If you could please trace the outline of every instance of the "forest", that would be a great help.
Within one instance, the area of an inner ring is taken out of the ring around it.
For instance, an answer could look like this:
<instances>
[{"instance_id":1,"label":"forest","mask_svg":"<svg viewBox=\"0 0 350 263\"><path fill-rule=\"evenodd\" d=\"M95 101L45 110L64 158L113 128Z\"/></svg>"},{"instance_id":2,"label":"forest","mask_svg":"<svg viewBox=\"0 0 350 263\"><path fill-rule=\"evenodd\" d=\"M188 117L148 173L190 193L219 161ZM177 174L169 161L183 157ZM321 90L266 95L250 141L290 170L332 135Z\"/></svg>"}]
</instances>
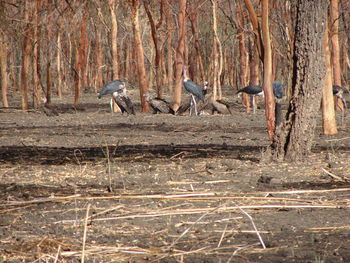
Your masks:
<instances>
[{"instance_id":1,"label":"forest","mask_svg":"<svg viewBox=\"0 0 350 263\"><path fill-rule=\"evenodd\" d=\"M350 74L350 0L132 0L0 0L0 77L1 91L0 116L0 262L350 262L350 229L348 219L350 204L350 136L348 109Z\"/></svg>"}]
</instances>

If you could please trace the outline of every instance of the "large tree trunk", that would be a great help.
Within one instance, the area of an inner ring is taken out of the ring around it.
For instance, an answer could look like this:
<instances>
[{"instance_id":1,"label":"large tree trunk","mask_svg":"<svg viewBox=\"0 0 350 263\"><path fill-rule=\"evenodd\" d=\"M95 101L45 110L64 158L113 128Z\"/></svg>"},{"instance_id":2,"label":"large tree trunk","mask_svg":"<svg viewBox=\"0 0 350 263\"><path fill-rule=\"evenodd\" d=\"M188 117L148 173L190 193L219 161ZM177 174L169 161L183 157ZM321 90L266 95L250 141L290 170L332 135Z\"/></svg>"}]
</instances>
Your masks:
<instances>
[{"instance_id":1,"label":"large tree trunk","mask_svg":"<svg viewBox=\"0 0 350 263\"><path fill-rule=\"evenodd\" d=\"M285 120L281 128L277 130L272 146L274 159L277 160L288 160L290 161L303 160L309 155L313 141L316 124L316 118L321 100L322 92L322 87L326 69L324 60L323 41L326 19L327 0L298 0L297 5L297 20L295 30L295 35L293 73L293 93Z\"/></svg>"},{"instance_id":2,"label":"large tree trunk","mask_svg":"<svg viewBox=\"0 0 350 263\"><path fill-rule=\"evenodd\" d=\"M182 75L184 63L185 40L185 28L186 28L185 24L186 2L186 0L179 0L179 6L178 21L179 27L178 38L179 36L178 45L176 51L176 82L174 90L174 99L173 110L176 112L179 108L181 103L182 83Z\"/></svg>"},{"instance_id":3,"label":"large tree trunk","mask_svg":"<svg viewBox=\"0 0 350 263\"><path fill-rule=\"evenodd\" d=\"M1 78L1 87L3 107L7 108L8 107L9 107L7 96L8 81L7 70L7 55L8 57L7 50L7 41L5 37L5 35L1 30L0 32L0 58Z\"/></svg>"},{"instance_id":4,"label":"large tree trunk","mask_svg":"<svg viewBox=\"0 0 350 263\"><path fill-rule=\"evenodd\" d=\"M264 46L264 73L263 86L265 101L265 113L267 121L267 126L268 136L270 140L273 140L275 129L275 104L274 95L272 89L272 58L271 43L269 29L269 21L268 17L269 15L268 0L262 0L262 30Z\"/></svg>"},{"instance_id":5,"label":"large tree trunk","mask_svg":"<svg viewBox=\"0 0 350 263\"><path fill-rule=\"evenodd\" d=\"M113 80L119 79L119 75L118 56L118 25L116 13L116 5L118 1L119 0L109 0L108 2L111 18L111 24L110 41L111 45L112 57Z\"/></svg>"},{"instance_id":6,"label":"large tree trunk","mask_svg":"<svg viewBox=\"0 0 350 263\"><path fill-rule=\"evenodd\" d=\"M331 59L329 47L328 26L328 22L326 18L326 29L324 35L324 49L326 69L326 73L324 78L322 102L323 129L324 135L332 135L337 133L336 119L335 116L334 102L332 88L332 74Z\"/></svg>"},{"instance_id":7,"label":"large tree trunk","mask_svg":"<svg viewBox=\"0 0 350 263\"><path fill-rule=\"evenodd\" d=\"M140 5L139 0L132 0L130 1L131 5L131 15L132 23L134 38L135 45L137 57L137 67L139 75L140 94L141 102L141 112L148 112L148 108L149 108L148 104L145 100L144 94L148 93L147 81L146 76L146 72L144 60L144 51L142 43L140 29L139 20L139 16L138 14Z\"/></svg>"}]
</instances>

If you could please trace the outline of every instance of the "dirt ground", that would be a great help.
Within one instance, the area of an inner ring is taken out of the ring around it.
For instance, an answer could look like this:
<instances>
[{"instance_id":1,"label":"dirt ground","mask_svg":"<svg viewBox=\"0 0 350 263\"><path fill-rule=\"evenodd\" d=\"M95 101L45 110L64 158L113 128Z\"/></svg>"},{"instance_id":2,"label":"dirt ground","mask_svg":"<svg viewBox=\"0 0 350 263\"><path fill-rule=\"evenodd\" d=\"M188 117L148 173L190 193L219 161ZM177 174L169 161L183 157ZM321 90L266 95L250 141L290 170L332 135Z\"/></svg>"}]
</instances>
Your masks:
<instances>
[{"instance_id":1,"label":"dirt ground","mask_svg":"<svg viewBox=\"0 0 350 263\"><path fill-rule=\"evenodd\" d=\"M281 163L263 164L260 160L268 143L263 109L259 109L256 114L246 115L238 99L231 96L233 115L219 115L183 116L140 114L132 117L109 113L109 98L97 99L95 94L83 94L79 108L71 107L72 98L54 99L53 104L59 116L48 116L41 111L20 112L18 98L13 97L17 107L0 110L0 262L81 262L82 258L89 262L350 262L350 116L343 117L338 111L339 134L332 136L322 136L320 112L312 156L302 163ZM132 91L135 99L138 92Z\"/></svg>"}]
</instances>

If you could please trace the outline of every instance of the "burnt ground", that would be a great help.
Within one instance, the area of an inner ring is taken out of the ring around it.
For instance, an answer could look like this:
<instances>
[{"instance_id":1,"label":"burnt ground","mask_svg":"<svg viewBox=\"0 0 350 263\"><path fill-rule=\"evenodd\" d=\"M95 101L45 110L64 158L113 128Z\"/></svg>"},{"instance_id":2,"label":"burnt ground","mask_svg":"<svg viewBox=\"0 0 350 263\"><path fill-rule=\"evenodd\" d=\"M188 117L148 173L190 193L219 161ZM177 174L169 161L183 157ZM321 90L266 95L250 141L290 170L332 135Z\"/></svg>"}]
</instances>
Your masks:
<instances>
[{"instance_id":1,"label":"burnt ground","mask_svg":"<svg viewBox=\"0 0 350 263\"><path fill-rule=\"evenodd\" d=\"M268 143L263 110L259 109L256 115L246 115L236 97L233 103L233 115L203 115L194 117L184 116L140 114L128 117L109 113L108 98L97 100L94 94L84 94L79 107L73 108L68 97L54 100L53 106L60 115L49 117L41 111L21 112L18 107L0 110L0 262L80 262L83 256L86 262L350 262L350 161L350 117L346 116L336 136L322 136L320 115L312 155L302 163L277 163L263 164L260 160ZM338 123L341 124L341 113L337 113Z\"/></svg>"}]
</instances>

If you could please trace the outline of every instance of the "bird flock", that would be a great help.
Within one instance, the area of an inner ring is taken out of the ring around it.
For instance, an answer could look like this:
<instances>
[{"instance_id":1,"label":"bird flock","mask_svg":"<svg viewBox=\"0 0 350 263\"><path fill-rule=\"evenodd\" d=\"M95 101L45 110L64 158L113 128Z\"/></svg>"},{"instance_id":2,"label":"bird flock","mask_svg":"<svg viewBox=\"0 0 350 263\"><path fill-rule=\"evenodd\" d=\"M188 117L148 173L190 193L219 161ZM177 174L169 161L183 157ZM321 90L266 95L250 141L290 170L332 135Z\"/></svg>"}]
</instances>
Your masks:
<instances>
[{"instance_id":1,"label":"bird flock","mask_svg":"<svg viewBox=\"0 0 350 263\"><path fill-rule=\"evenodd\" d=\"M212 112L224 113L232 114L229 103L222 100L214 100L211 98L207 98L208 90L208 83L206 80L202 86L197 84L190 79L187 74L187 69L184 65L182 74L183 78L183 87L190 95L190 100L189 105L183 109L180 108L177 112L174 111L171 104L163 98L154 97L149 93L144 94L145 100L149 105L154 114L176 114L185 111L189 108L189 115L199 115L200 111L197 104L201 103L203 108L209 104L212 106ZM110 104L112 114L116 110L117 112L126 113L129 115L135 115L135 108L129 96L128 96L125 82L120 80L115 80L103 86L98 93L98 98L100 99L104 96L111 95ZM255 114L256 105L255 104L255 96L264 96L264 92L262 86L256 85L250 85L238 90L236 94L245 93L251 97L253 112ZM347 103L343 96L344 92L350 93L348 89L337 85L333 85L333 95L338 98L343 102L345 108L347 109ZM277 101L281 100L284 95L283 87L281 82L276 81L272 83L273 93Z\"/></svg>"}]
</instances>

